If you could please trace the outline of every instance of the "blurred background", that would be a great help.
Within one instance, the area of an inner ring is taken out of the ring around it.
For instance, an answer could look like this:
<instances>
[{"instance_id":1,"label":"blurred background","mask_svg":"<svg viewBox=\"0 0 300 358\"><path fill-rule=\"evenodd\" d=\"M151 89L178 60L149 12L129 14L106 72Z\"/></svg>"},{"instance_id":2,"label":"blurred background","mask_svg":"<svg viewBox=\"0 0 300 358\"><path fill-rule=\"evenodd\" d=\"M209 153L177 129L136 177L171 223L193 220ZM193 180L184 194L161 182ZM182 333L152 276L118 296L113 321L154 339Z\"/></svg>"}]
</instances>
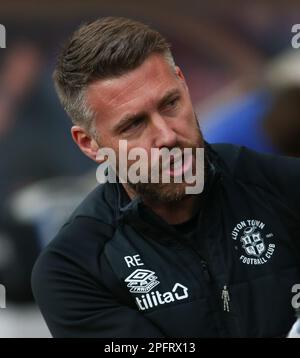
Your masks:
<instances>
[{"instance_id":1,"label":"blurred background","mask_svg":"<svg viewBox=\"0 0 300 358\"><path fill-rule=\"evenodd\" d=\"M5 285L7 293L6 309L0 309L0 337L50 337L49 332L33 301L30 286L30 275L33 264L42 248L51 240L70 213L96 184L96 165L84 156L73 144L69 131L71 123L62 109L54 92L51 76L57 54L64 41L80 23L104 16L124 16L140 20L162 32L171 42L176 61L185 74L201 127L208 142L226 142L244 145L259 151L300 157L300 50L292 47L292 26L300 22L300 1L206 1L192 0L134 1L110 0L84 1L72 0L32 1L2 0L0 6L0 23L6 27L6 49L0 49L0 284Z\"/></svg>"}]
</instances>

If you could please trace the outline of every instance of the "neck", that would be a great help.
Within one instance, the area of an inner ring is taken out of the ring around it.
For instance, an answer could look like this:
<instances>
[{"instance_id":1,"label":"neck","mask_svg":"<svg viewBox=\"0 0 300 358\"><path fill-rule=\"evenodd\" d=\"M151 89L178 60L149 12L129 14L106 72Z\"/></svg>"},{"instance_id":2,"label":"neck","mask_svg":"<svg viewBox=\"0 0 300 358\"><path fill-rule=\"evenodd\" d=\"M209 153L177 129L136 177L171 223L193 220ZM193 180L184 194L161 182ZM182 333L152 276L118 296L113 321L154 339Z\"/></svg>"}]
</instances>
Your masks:
<instances>
[{"instance_id":1,"label":"neck","mask_svg":"<svg viewBox=\"0 0 300 358\"><path fill-rule=\"evenodd\" d=\"M159 216L167 222L168 224L173 225L179 224L187 221L192 218L199 209L201 204L200 195L187 195L180 200L171 202L154 201L150 198L146 197L142 197L145 204L149 207ZM124 188L131 200L136 197L136 193L130 188L125 184L123 184Z\"/></svg>"}]
</instances>

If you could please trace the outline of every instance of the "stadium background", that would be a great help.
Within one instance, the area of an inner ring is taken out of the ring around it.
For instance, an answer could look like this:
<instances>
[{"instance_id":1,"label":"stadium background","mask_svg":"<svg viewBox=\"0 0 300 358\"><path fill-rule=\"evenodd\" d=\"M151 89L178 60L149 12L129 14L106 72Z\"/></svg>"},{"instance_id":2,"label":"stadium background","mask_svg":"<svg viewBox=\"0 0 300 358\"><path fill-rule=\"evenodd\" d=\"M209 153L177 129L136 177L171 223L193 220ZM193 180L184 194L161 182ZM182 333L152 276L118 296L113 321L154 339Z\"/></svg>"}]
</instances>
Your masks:
<instances>
[{"instance_id":1,"label":"stadium background","mask_svg":"<svg viewBox=\"0 0 300 358\"><path fill-rule=\"evenodd\" d=\"M32 299L29 281L32 265L41 249L46 245L72 210L96 184L96 166L82 155L72 142L69 132L70 122L60 106L54 92L51 77L56 55L62 43L80 23L104 16L124 16L143 21L162 32L171 42L177 64L182 67L187 80L201 127L209 141L225 141L245 145L261 151L300 156L300 93L300 49L294 49L291 44L293 24L300 23L300 3L296 1L206 1L190 0L132 1L112 0L84 1L72 0L32 1L1 0L0 9L0 23L6 27L7 49L0 49L0 283L5 285L7 292L7 308L0 310L0 337L50 337L49 333Z\"/></svg>"}]
</instances>

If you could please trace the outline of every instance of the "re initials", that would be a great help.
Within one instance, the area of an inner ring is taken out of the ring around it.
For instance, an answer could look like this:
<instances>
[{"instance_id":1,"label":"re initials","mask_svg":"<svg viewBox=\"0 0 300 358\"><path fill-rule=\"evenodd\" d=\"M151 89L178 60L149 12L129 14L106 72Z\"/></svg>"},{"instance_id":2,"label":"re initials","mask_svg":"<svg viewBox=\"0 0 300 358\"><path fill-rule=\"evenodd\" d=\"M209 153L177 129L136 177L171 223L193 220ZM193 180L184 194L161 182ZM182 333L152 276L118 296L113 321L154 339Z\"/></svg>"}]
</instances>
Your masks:
<instances>
[{"instance_id":1,"label":"re initials","mask_svg":"<svg viewBox=\"0 0 300 358\"><path fill-rule=\"evenodd\" d=\"M125 256L124 259L128 267L134 266L132 267L138 266L142 266L144 265L141 261L140 255L136 254L138 255L130 256Z\"/></svg>"}]
</instances>

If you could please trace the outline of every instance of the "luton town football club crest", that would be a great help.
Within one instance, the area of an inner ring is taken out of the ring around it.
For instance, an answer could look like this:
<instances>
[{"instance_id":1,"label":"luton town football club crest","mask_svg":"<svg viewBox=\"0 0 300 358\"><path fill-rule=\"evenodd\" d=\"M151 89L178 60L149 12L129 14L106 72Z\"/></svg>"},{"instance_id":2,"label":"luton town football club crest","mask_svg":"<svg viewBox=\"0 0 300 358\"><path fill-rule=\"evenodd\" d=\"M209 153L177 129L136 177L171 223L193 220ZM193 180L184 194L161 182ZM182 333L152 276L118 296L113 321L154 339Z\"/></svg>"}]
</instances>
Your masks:
<instances>
[{"instance_id":1,"label":"luton town football club crest","mask_svg":"<svg viewBox=\"0 0 300 358\"><path fill-rule=\"evenodd\" d=\"M239 256L240 261L245 264L250 265L259 265L267 263L272 256L274 252L275 248L275 244L269 241L274 237L273 233L266 232L266 224L259 220L243 220L236 225L232 231L232 239L236 241L234 249L241 253Z\"/></svg>"},{"instance_id":2,"label":"luton town football club crest","mask_svg":"<svg viewBox=\"0 0 300 358\"><path fill-rule=\"evenodd\" d=\"M244 234L241 238L240 241L242 242L242 246L245 250L248 255L251 256L259 257L264 253L266 249L265 244L260 232L259 231L258 232L256 227L248 227L244 230Z\"/></svg>"}]
</instances>

